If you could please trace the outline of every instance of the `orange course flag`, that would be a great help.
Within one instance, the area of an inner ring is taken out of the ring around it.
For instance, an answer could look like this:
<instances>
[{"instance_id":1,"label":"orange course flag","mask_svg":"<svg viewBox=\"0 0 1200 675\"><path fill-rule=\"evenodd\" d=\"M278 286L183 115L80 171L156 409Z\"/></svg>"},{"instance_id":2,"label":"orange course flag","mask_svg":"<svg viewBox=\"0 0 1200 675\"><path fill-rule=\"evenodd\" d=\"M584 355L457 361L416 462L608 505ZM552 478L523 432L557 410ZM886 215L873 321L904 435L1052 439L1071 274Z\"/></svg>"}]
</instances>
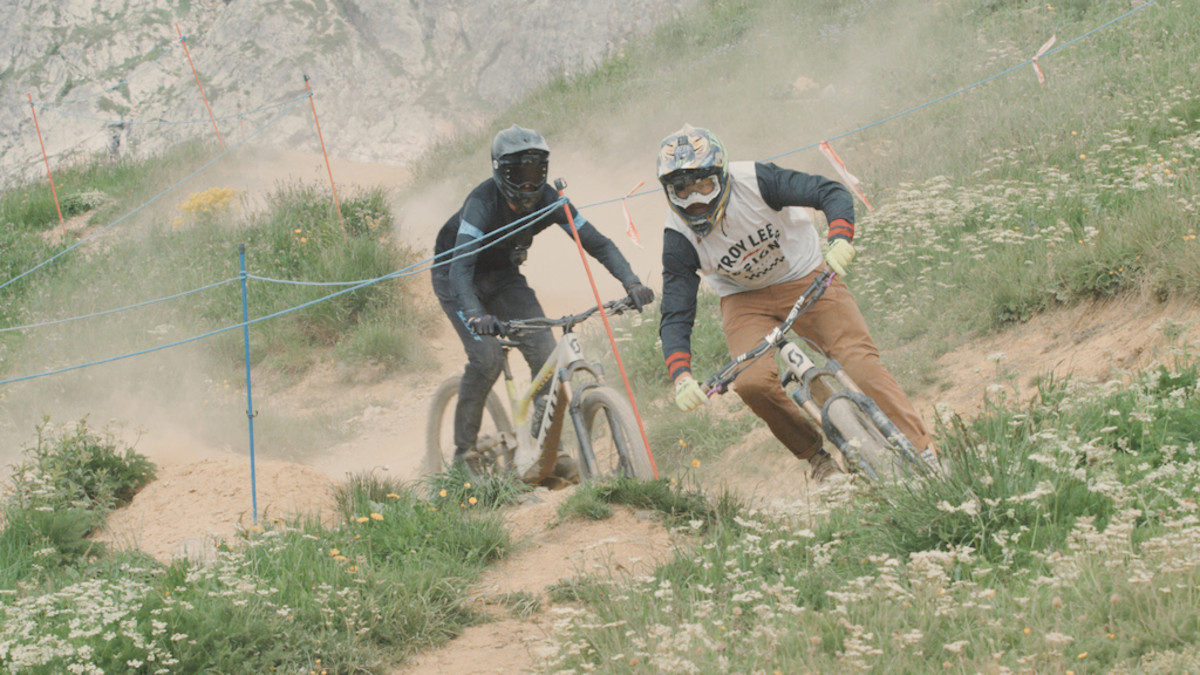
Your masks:
<instances>
[{"instance_id":1,"label":"orange course flag","mask_svg":"<svg viewBox=\"0 0 1200 675\"><path fill-rule=\"evenodd\" d=\"M830 144L826 141L822 141L819 147L820 151L830 162L841 177L843 181L860 199L869 211L874 211L873 207L858 187L860 181L846 169L845 164L832 148Z\"/></svg>"},{"instance_id":2,"label":"orange course flag","mask_svg":"<svg viewBox=\"0 0 1200 675\"><path fill-rule=\"evenodd\" d=\"M644 181L640 181L637 185L632 188L622 199L622 207L626 221L626 235L634 244L640 248L644 248L641 242L639 234L635 226L626 202L630 196L644 185Z\"/></svg>"},{"instance_id":3,"label":"orange course flag","mask_svg":"<svg viewBox=\"0 0 1200 675\"><path fill-rule=\"evenodd\" d=\"M1032 64L1036 72L1039 83L1039 85L1044 87L1045 81L1045 76L1038 62L1039 57L1045 54L1053 45L1056 41L1056 35L1054 35L1039 49L1032 59Z\"/></svg>"}]
</instances>

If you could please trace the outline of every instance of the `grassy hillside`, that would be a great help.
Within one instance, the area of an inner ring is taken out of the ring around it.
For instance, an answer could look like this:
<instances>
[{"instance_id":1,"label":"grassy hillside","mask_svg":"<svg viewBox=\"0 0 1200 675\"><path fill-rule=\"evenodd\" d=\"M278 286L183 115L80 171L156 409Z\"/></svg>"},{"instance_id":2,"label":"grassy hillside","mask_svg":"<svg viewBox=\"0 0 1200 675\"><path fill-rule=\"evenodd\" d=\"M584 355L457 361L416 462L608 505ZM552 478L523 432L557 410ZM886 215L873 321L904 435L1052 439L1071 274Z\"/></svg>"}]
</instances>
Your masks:
<instances>
[{"instance_id":1,"label":"grassy hillside","mask_svg":"<svg viewBox=\"0 0 1200 675\"><path fill-rule=\"evenodd\" d=\"M879 343L892 354L902 380L911 388L932 384L931 359L966 339L1061 305L1138 292L1155 301L1200 290L1196 162L1200 135L1200 109L1194 85L1200 75L1200 43L1193 5L1179 2L1127 3L1077 1L1065 4L963 0L916 6L910 2L766 3L724 0L660 30L596 72L559 80L528 101L498 116L497 129L513 120L541 129L563 155L587 154L582 179L609 183L608 168L626 172L620 186L646 180L642 201L663 201L655 192L652 159L659 140L686 121L710 127L721 136L735 159L771 160L786 166L835 176L814 145L829 138L877 210L869 212L859 202L859 252L850 280ZM434 157L419 190L441 177L481 175L492 128ZM1053 35L1058 49L1039 59L1047 79L1043 88L1028 60ZM644 238L657 236L660 209L640 220Z\"/></svg>"},{"instance_id":2,"label":"grassy hillside","mask_svg":"<svg viewBox=\"0 0 1200 675\"><path fill-rule=\"evenodd\" d=\"M62 225L46 182L22 187L0 195L0 267L5 273L0 290L0 375L8 400L0 424L4 436L26 437L42 414L68 419L115 408L135 419L205 420L200 433L220 434L243 427L246 356L261 378L292 382L320 362L332 362L381 374L423 367L427 347L420 338L432 315L412 299L411 279L398 277L375 282L419 261L415 250L386 236L394 224L383 188L343 192L340 218L327 186L282 183L252 204L246 193L214 183L208 174L187 178L219 155L219 150L196 143L141 161L112 162L103 158L57 171L56 188L68 222ZM334 438L329 420L288 421L272 411L263 418L264 429L298 452ZM237 325L243 320L239 249L245 245L249 345ZM6 461L16 451L0 450Z\"/></svg>"}]
</instances>

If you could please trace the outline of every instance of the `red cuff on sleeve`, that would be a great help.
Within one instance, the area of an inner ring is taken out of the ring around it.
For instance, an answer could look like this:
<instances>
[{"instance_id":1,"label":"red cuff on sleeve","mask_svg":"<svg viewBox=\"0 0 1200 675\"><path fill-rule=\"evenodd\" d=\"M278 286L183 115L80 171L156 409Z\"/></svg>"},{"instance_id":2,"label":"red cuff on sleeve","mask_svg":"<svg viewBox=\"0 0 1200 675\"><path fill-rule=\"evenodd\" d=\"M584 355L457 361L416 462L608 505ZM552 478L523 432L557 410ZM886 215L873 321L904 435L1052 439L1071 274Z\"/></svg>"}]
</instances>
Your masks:
<instances>
[{"instance_id":1,"label":"red cuff on sleeve","mask_svg":"<svg viewBox=\"0 0 1200 675\"><path fill-rule=\"evenodd\" d=\"M669 376L673 381L680 375L691 372L690 363L690 354L686 352L675 352L668 356L666 360L666 364Z\"/></svg>"},{"instance_id":2,"label":"red cuff on sleeve","mask_svg":"<svg viewBox=\"0 0 1200 675\"><path fill-rule=\"evenodd\" d=\"M828 234L828 239L831 240L835 238L843 238L852 243L855 232L855 225L844 219L836 219L829 223Z\"/></svg>"}]
</instances>

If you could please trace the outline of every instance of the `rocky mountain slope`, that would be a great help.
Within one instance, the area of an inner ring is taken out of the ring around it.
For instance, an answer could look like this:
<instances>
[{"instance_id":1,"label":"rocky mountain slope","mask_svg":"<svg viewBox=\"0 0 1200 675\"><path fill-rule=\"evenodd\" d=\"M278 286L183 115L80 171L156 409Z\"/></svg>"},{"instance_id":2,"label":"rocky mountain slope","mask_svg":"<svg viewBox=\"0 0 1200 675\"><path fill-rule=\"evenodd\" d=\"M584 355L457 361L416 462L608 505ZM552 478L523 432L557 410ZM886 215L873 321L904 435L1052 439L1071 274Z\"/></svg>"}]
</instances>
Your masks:
<instances>
[{"instance_id":1,"label":"rocky mountain slope","mask_svg":"<svg viewBox=\"0 0 1200 675\"><path fill-rule=\"evenodd\" d=\"M216 137L209 109L226 146L244 140L272 147L320 151L320 143L305 95L307 75L329 154L349 159L405 164L438 142L484 125L525 92L557 76L589 68L621 49L624 42L695 4L695 0L313 0L79 0L0 0L0 185L43 171L33 111L53 162L109 151L151 153L188 136Z\"/></svg>"}]
</instances>

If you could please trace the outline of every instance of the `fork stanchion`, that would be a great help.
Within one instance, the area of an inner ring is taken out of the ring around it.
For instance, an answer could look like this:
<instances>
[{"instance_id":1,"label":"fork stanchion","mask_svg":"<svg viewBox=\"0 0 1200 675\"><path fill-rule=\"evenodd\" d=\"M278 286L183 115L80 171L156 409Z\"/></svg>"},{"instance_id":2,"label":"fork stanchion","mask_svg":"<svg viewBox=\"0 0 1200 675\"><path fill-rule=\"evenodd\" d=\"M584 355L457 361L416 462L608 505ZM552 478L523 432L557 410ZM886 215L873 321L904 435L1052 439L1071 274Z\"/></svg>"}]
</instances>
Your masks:
<instances>
[{"instance_id":1,"label":"fork stanchion","mask_svg":"<svg viewBox=\"0 0 1200 675\"><path fill-rule=\"evenodd\" d=\"M658 479L658 471L634 394L630 383L603 303L572 215L569 202L564 201L563 206L573 238L575 242L601 317L632 408L655 478ZM565 198L565 181L560 178L555 180L554 184L560 198Z\"/></svg>"}]
</instances>

